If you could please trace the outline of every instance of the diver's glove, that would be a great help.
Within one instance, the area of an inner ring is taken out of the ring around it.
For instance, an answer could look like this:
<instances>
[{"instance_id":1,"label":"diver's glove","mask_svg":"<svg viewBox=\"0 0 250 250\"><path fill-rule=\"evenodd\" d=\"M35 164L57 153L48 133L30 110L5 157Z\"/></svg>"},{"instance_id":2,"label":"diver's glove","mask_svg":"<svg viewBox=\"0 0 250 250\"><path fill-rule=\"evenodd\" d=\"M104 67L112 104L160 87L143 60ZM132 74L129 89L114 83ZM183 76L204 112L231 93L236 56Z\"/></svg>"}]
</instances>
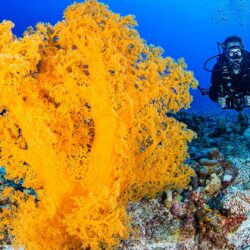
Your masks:
<instances>
[{"instance_id":1,"label":"diver's glove","mask_svg":"<svg viewBox=\"0 0 250 250\"><path fill-rule=\"evenodd\" d=\"M246 106L250 106L250 95L246 95L245 98L245 102Z\"/></svg>"},{"instance_id":2,"label":"diver's glove","mask_svg":"<svg viewBox=\"0 0 250 250\"><path fill-rule=\"evenodd\" d=\"M226 97L218 97L218 104L223 108L227 107L226 106Z\"/></svg>"}]
</instances>

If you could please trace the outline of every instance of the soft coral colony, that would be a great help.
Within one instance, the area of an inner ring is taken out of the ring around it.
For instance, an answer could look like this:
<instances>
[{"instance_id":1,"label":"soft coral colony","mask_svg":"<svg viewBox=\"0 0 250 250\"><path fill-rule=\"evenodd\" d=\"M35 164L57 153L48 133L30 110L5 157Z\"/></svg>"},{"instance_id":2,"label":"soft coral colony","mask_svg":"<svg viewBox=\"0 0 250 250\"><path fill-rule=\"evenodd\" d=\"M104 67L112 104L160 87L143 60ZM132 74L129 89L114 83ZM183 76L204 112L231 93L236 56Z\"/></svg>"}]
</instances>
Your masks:
<instances>
[{"instance_id":1,"label":"soft coral colony","mask_svg":"<svg viewBox=\"0 0 250 250\"><path fill-rule=\"evenodd\" d=\"M188 108L192 98L189 93L189 87L195 87L197 83L191 72L187 71L183 59L176 62L170 58L163 58L161 48L148 46L135 29L136 23L132 16L123 17L110 11L108 7L95 1L88 1L69 6L64 13L64 20L54 26L38 23L35 30L29 28L19 40L12 33L13 23L4 20L0 25L0 106L7 111L0 118L0 165L5 166L8 180L23 180L23 187L35 189L35 196L6 186L1 199L8 199L10 206L3 207L0 224L2 236L6 231L13 236L12 245L23 246L27 249L76 249L85 248L98 249L102 247L108 249L117 245L121 238L126 238L130 232L129 219L126 213L126 205L129 200L137 200L146 195L153 196L164 188L184 188L194 172L182 162L188 156L186 143L192 139L194 135L185 125L166 115L169 112L175 112L183 108Z\"/></svg>"}]
</instances>

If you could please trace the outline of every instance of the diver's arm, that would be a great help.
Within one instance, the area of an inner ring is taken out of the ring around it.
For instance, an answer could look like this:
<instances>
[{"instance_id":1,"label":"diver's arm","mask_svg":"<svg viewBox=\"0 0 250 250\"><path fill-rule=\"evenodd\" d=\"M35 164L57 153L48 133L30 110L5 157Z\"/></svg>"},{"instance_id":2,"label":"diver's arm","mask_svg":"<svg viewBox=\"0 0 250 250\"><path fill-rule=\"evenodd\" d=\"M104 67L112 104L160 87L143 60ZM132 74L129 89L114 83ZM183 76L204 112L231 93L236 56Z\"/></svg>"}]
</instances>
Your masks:
<instances>
[{"instance_id":1,"label":"diver's arm","mask_svg":"<svg viewBox=\"0 0 250 250\"><path fill-rule=\"evenodd\" d=\"M245 50L244 54L244 58L243 59L246 63L245 62L246 67L247 75L248 73L246 88L246 94L249 95L250 95L250 52L249 52Z\"/></svg>"},{"instance_id":2,"label":"diver's arm","mask_svg":"<svg viewBox=\"0 0 250 250\"><path fill-rule=\"evenodd\" d=\"M246 106L250 107L250 76L248 76L247 89L246 87L245 98ZM248 74L250 74L249 70L248 69Z\"/></svg>"},{"instance_id":3,"label":"diver's arm","mask_svg":"<svg viewBox=\"0 0 250 250\"><path fill-rule=\"evenodd\" d=\"M211 78L211 84L209 88L209 96L212 101L217 102L218 100L218 95L219 97L218 93L220 88L219 87L220 84L222 79L221 78L221 74L219 70L219 66L216 64L213 69L212 75Z\"/></svg>"},{"instance_id":4,"label":"diver's arm","mask_svg":"<svg viewBox=\"0 0 250 250\"><path fill-rule=\"evenodd\" d=\"M209 88L209 96L212 101L217 102L218 100L218 84L215 82L211 82L211 86Z\"/></svg>"}]
</instances>

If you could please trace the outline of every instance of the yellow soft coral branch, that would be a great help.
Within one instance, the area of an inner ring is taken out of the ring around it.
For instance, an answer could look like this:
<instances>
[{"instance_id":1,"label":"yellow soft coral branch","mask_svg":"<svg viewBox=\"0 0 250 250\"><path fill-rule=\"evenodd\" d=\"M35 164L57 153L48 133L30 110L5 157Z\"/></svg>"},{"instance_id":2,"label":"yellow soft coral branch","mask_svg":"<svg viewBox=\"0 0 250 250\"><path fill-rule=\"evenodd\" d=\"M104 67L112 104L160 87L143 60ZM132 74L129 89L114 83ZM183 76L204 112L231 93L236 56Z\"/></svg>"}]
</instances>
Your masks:
<instances>
[{"instance_id":1,"label":"yellow soft coral branch","mask_svg":"<svg viewBox=\"0 0 250 250\"><path fill-rule=\"evenodd\" d=\"M152 45L148 46L135 29L136 22L132 16L123 17L110 11L107 6L91 0L69 6L64 13L64 20L53 25L38 23L35 30L29 28L25 33L23 38L17 39L11 32L13 23L6 21L0 24L0 105L7 110L6 114L0 117L0 164L7 168L7 177L14 180L23 179L24 188L32 188L36 194L30 195L12 190L11 201L19 206L12 210L5 209L0 219L0 227L7 225L14 237L14 245L23 246L27 249L76 249L85 248L98 249L102 246L109 249L119 244L120 239L128 237L130 228L126 212L127 200L138 200L145 196L153 196L164 188L184 188L194 172L183 162L188 155L186 144L195 134L173 118L169 117L165 114L189 107L191 100L189 89L195 87L197 83L191 72L186 71L186 65L183 59L176 62L172 59L162 57L163 50Z\"/></svg>"}]
</instances>

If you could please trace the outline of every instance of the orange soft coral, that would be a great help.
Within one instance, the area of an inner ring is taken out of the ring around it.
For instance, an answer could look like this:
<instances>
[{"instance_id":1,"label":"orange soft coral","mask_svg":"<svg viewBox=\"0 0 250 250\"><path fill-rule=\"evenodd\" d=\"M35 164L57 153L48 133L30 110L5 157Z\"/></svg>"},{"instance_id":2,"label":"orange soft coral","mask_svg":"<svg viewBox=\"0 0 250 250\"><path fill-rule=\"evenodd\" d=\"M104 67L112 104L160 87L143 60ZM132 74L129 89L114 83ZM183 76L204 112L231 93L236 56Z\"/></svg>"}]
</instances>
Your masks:
<instances>
[{"instance_id":1,"label":"orange soft coral","mask_svg":"<svg viewBox=\"0 0 250 250\"><path fill-rule=\"evenodd\" d=\"M11 210L5 209L1 221L1 225L7 225L14 237L16 245L23 245L27 249L77 249L89 247L99 249L101 245L109 248L117 244L120 239L127 236L129 229L125 207L128 200L137 200L146 195L152 196L164 188L184 188L193 172L183 162L187 155L187 141L191 140L194 134L185 125L165 115L168 111L174 112L188 107L191 101L189 89L197 84L191 72L185 70L186 66L183 60L175 62L170 58L162 58L162 49L146 45L134 28L136 24L132 16L123 17L110 11L106 6L95 1L88 1L84 3L72 5L65 10L65 19L54 26L38 24L35 30L29 29L20 40L11 34L12 23L6 21L0 24L0 105L8 111L4 116L0 116L0 164L6 167L9 179L24 178L23 187L32 187L37 193L38 201L34 202L34 197L17 191L12 191L12 202L19 205Z\"/></svg>"}]
</instances>

